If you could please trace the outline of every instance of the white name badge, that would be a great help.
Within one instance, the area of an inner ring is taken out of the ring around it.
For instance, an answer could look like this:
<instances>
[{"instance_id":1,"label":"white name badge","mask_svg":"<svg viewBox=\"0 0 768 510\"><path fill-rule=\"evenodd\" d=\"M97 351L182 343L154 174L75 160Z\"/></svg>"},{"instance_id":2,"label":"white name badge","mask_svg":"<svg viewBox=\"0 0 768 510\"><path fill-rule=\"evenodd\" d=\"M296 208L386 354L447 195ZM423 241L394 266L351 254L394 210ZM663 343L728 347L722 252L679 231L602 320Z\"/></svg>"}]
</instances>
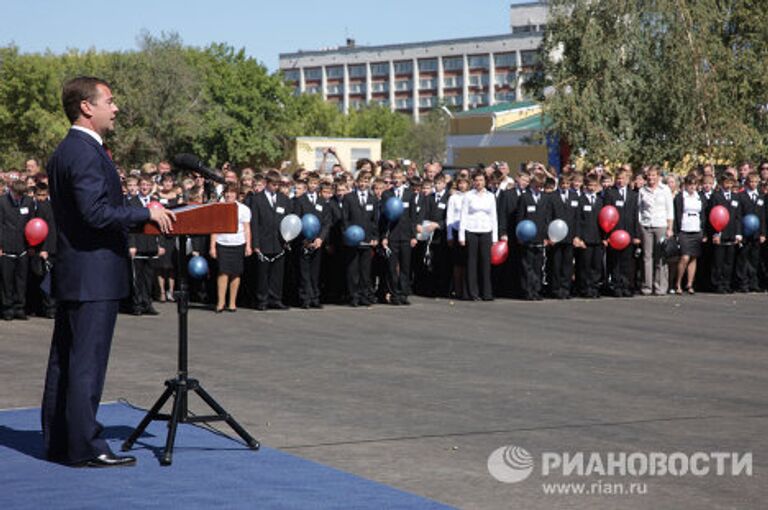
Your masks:
<instances>
[{"instance_id":1,"label":"white name badge","mask_svg":"<svg viewBox=\"0 0 768 510\"><path fill-rule=\"evenodd\" d=\"M763 206L764 204L764 200L762 199L758 199L757 201L757 205L759 206Z\"/></svg>"},{"instance_id":2,"label":"white name badge","mask_svg":"<svg viewBox=\"0 0 768 510\"><path fill-rule=\"evenodd\" d=\"M441 202L439 203L438 204L438 208L441 209L446 209L446 204L442 202ZM758 205L763 205L761 204L760 204Z\"/></svg>"},{"instance_id":3,"label":"white name badge","mask_svg":"<svg viewBox=\"0 0 768 510\"><path fill-rule=\"evenodd\" d=\"M572 200L570 203L571 207L578 207L578 200Z\"/></svg>"},{"instance_id":4,"label":"white name badge","mask_svg":"<svg viewBox=\"0 0 768 510\"><path fill-rule=\"evenodd\" d=\"M418 207L417 205L416 210L417 213L420 212L421 207L419 205Z\"/></svg>"},{"instance_id":5,"label":"white name badge","mask_svg":"<svg viewBox=\"0 0 768 510\"><path fill-rule=\"evenodd\" d=\"M161 204L166 205L168 204L168 199L162 198L160 198L159 201Z\"/></svg>"},{"instance_id":6,"label":"white name badge","mask_svg":"<svg viewBox=\"0 0 768 510\"><path fill-rule=\"evenodd\" d=\"M735 208L738 207L739 204L737 200L731 200L731 206Z\"/></svg>"},{"instance_id":7,"label":"white name badge","mask_svg":"<svg viewBox=\"0 0 768 510\"><path fill-rule=\"evenodd\" d=\"M591 212L592 210L592 206L590 205L584 205L583 210L583 211L587 212Z\"/></svg>"},{"instance_id":8,"label":"white name badge","mask_svg":"<svg viewBox=\"0 0 768 510\"><path fill-rule=\"evenodd\" d=\"M617 201L616 202L616 206L619 207L624 207L625 203L623 200L619 200Z\"/></svg>"},{"instance_id":9,"label":"white name badge","mask_svg":"<svg viewBox=\"0 0 768 510\"><path fill-rule=\"evenodd\" d=\"M320 212L324 211L323 210L323 206L319 204L316 204L315 207L316 210Z\"/></svg>"},{"instance_id":10,"label":"white name badge","mask_svg":"<svg viewBox=\"0 0 768 510\"><path fill-rule=\"evenodd\" d=\"M373 211L373 204L366 204L365 209L367 212Z\"/></svg>"},{"instance_id":11,"label":"white name badge","mask_svg":"<svg viewBox=\"0 0 768 510\"><path fill-rule=\"evenodd\" d=\"M29 214L29 211L28 207L21 207L19 210L21 215L25 215Z\"/></svg>"},{"instance_id":12,"label":"white name badge","mask_svg":"<svg viewBox=\"0 0 768 510\"><path fill-rule=\"evenodd\" d=\"M279 214L284 214L285 210L284 207L279 206L279 207L276 208L276 212Z\"/></svg>"},{"instance_id":13,"label":"white name badge","mask_svg":"<svg viewBox=\"0 0 768 510\"><path fill-rule=\"evenodd\" d=\"M534 205L529 205L526 210L530 213L536 212L536 206Z\"/></svg>"},{"instance_id":14,"label":"white name badge","mask_svg":"<svg viewBox=\"0 0 768 510\"><path fill-rule=\"evenodd\" d=\"M410 204L409 202L404 202L403 205L404 208L409 208Z\"/></svg>"}]
</instances>

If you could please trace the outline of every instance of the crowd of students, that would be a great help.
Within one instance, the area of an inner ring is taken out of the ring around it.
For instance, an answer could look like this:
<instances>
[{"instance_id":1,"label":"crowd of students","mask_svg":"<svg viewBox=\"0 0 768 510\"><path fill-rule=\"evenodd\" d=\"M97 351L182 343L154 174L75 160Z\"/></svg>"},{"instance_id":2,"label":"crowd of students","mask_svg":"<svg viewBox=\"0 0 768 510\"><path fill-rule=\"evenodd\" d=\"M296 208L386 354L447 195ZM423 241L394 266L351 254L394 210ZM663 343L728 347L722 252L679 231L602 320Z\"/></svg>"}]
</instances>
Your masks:
<instances>
[{"instance_id":1,"label":"crowd of students","mask_svg":"<svg viewBox=\"0 0 768 510\"><path fill-rule=\"evenodd\" d=\"M326 303L368 306L375 304L408 305L411 294L470 300L490 300L501 297L528 299L678 294L708 291L720 293L763 291L768 283L765 198L768 191L768 162L754 169L750 163L718 170L707 164L681 178L652 165L635 171L627 165L611 170L598 166L582 173L567 165L560 173L533 162L513 176L504 162L485 167L444 171L439 163L401 165L396 161L359 160L353 172L335 164L328 172L300 169L290 174L274 169L258 172L248 167L237 173L226 164L221 170L227 184L214 185L195 173L179 177L166 161L121 173L128 205L145 208L154 200L169 208L182 204L224 201L239 203L237 233L192 237L186 247L177 247L175 238L130 234L129 250L132 262L132 294L122 309L135 315L158 314L152 302L174 300L177 249L183 249L186 258L199 255L208 259L209 277L191 280L193 299L209 304L217 312L235 312L240 305L256 309L321 308ZM55 222L48 204L46 178L35 159L28 161L25 170L0 173L0 283L3 319L24 319L29 312L52 318L56 306L39 284L55 262ZM321 227L313 238L298 237L286 243L281 234L281 221L290 214L316 216ZM30 247L23 234L27 220L41 216L49 224L49 235L41 245ZM729 211L727 225L716 230L708 218L713 207L720 205ZM610 230L601 229L600 210L611 205L618 211L618 221ZM628 232L630 244L617 250L608 240L614 229ZM496 266L491 263L492 245L505 242L509 256ZM556 219L567 225L567 234L553 243L547 228ZM756 214L760 227L750 235L743 235L742 218ZM517 226L528 219L536 228L523 242L518 239ZM362 241L349 242L348 233L352 226L362 229ZM394 197L400 205L398 214L388 214Z\"/></svg>"}]
</instances>

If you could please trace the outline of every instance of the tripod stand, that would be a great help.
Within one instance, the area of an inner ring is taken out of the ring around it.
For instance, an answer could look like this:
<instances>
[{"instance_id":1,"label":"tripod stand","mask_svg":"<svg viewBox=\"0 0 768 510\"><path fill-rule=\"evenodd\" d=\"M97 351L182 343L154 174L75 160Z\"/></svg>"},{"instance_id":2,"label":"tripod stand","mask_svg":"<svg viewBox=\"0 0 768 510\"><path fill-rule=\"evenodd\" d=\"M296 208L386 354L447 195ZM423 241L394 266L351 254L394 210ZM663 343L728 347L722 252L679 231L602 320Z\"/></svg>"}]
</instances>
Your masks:
<instances>
[{"instance_id":1,"label":"tripod stand","mask_svg":"<svg viewBox=\"0 0 768 510\"><path fill-rule=\"evenodd\" d=\"M178 423L190 423L220 421L225 421L243 440L251 449L258 450L261 444L249 434L202 386L199 381L188 377L188 324L189 292L186 275L185 253L188 236L180 234L177 238L179 242L177 253L178 272L177 276L178 290L174 293L177 303L178 325L178 369L176 378L165 380L165 390L132 433L123 443L122 450L129 451L151 421L168 421L168 433L164 451L160 461L161 465L171 465L177 427ZM192 390L217 414L204 416L195 416L190 414L188 408L188 394ZM173 394L174 397L171 414L159 412Z\"/></svg>"}]
</instances>

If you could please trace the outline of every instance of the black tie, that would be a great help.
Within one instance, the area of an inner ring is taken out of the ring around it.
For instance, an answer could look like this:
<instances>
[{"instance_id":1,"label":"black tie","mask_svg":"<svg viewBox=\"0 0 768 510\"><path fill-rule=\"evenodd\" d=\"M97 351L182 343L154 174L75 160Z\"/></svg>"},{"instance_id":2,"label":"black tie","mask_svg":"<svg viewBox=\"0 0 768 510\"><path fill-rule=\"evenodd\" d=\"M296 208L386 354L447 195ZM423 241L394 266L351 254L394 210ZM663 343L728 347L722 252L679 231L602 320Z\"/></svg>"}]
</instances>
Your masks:
<instances>
[{"instance_id":1,"label":"black tie","mask_svg":"<svg viewBox=\"0 0 768 510\"><path fill-rule=\"evenodd\" d=\"M276 195L277 194L274 193L270 194L270 201L273 209L277 208L276 207Z\"/></svg>"},{"instance_id":2,"label":"black tie","mask_svg":"<svg viewBox=\"0 0 768 510\"><path fill-rule=\"evenodd\" d=\"M620 193L622 201L626 200L625 199L625 188L621 188L620 191Z\"/></svg>"},{"instance_id":3,"label":"black tie","mask_svg":"<svg viewBox=\"0 0 768 510\"><path fill-rule=\"evenodd\" d=\"M366 203L367 199L366 201L367 198L364 192L361 192L360 195L360 203L361 207L364 207Z\"/></svg>"},{"instance_id":4,"label":"black tie","mask_svg":"<svg viewBox=\"0 0 768 510\"><path fill-rule=\"evenodd\" d=\"M310 196L311 203L314 205L316 204L316 200L315 195L314 193L311 193Z\"/></svg>"},{"instance_id":5,"label":"black tie","mask_svg":"<svg viewBox=\"0 0 768 510\"><path fill-rule=\"evenodd\" d=\"M401 190L398 188L396 191L396 195L398 199L401 199Z\"/></svg>"}]
</instances>

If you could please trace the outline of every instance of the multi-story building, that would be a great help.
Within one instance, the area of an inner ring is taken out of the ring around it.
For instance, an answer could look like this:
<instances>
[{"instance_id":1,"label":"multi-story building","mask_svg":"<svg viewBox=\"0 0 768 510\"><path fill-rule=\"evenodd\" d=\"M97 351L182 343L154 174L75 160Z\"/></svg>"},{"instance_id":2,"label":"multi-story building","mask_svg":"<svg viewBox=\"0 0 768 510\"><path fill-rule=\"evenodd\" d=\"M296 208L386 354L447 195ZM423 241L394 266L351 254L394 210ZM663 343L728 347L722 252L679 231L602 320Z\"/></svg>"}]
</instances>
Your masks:
<instances>
[{"instance_id":1,"label":"multi-story building","mask_svg":"<svg viewBox=\"0 0 768 510\"><path fill-rule=\"evenodd\" d=\"M322 94L323 99L335 103L344 113L367 104L377 103L387 106L392 110L412 114L417 122L420 115L442 104L464 111L470 109L524 99L522 84L538 60L538 50L546 24L546 1L512 4L510 11L510 34L376 46L357 46L354 40L348 38L346 46L330 49L279 54L279 67L288 83L293 85L298 93Z\"/></svg>"}]
</instances>

